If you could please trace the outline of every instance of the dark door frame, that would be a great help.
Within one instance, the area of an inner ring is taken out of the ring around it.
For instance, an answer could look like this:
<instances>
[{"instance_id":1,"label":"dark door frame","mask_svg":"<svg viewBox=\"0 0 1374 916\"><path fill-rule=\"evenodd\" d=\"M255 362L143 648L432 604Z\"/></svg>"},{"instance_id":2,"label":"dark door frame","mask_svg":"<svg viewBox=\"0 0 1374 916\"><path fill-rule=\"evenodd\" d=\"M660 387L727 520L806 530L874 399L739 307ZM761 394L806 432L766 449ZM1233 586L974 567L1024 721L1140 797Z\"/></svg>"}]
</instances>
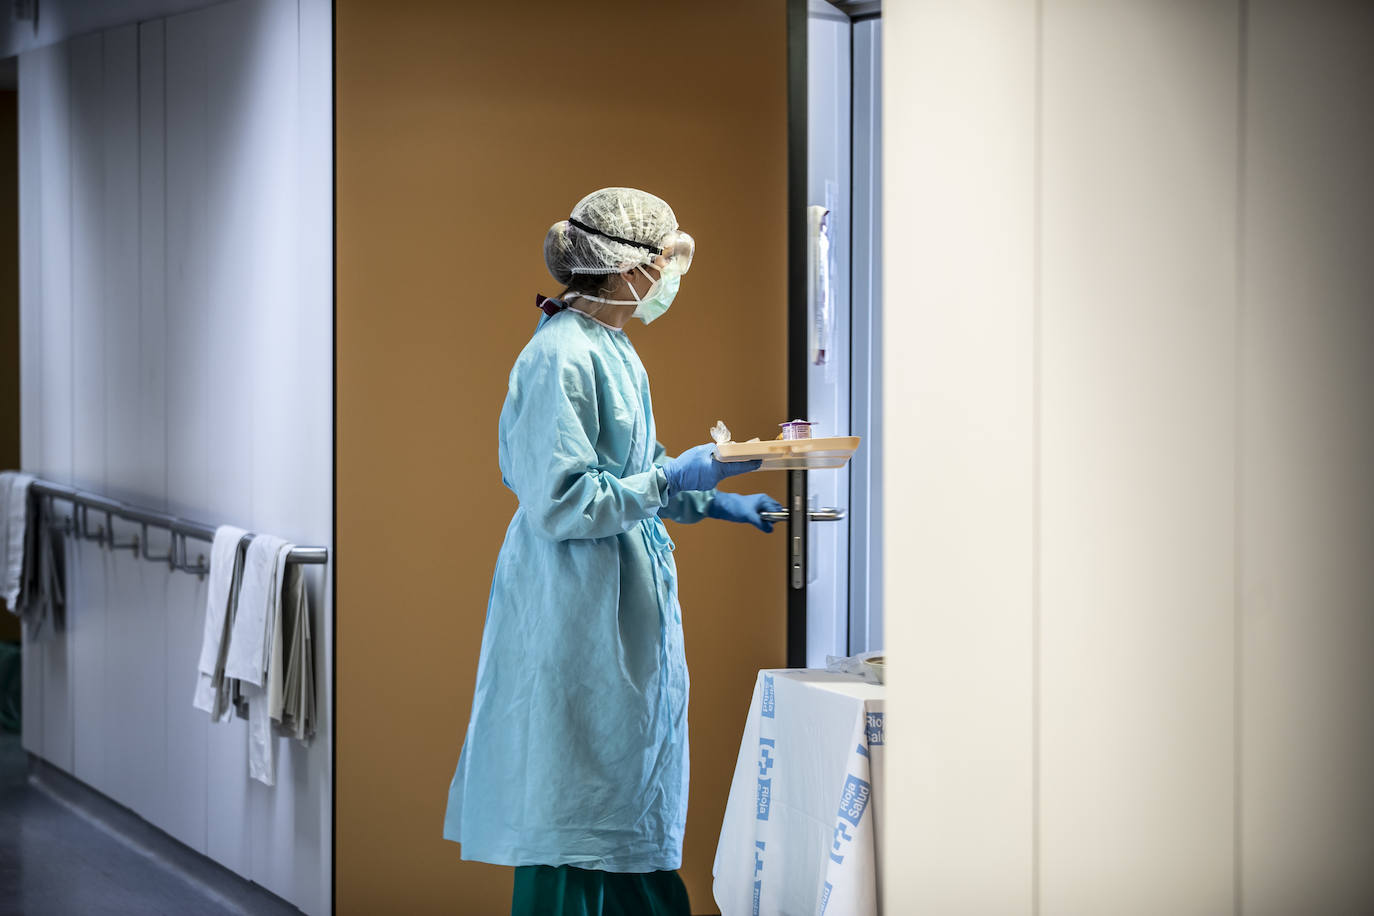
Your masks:
<instances>
[{"instance_id":1,"label":"dark door frame","mask_svg":"<svg viewBox=\"0 0 1374 916\"><path fill-rule=\"evenodd\" d=\"M808 295L807 258L808 96L807 0L786 0L787 82L788 204L787 208L788 294L788 419L808 416ZM793 668L805 667L807 646L807 475L805 471L789 472L788 562L784 577L787 599L786 664ZM800 565L799 588L794 576Z\"/></svg>"}]
</instances>

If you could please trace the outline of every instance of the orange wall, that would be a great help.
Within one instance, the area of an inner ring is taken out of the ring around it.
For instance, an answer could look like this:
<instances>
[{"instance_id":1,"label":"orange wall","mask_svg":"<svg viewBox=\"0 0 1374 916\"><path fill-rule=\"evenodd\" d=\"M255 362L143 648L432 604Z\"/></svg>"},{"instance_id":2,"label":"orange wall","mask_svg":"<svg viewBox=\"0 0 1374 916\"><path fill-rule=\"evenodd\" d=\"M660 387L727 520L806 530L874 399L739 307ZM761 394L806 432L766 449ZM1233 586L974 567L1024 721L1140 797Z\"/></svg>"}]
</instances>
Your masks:
<instances>
[{"instance_id":1,"label":"orange wall","mask_svg":"<svg viewBox=\"0 0 1374 916\"><path fill-rule=\"evenodd\" d=\"M643 187L667 198L698 243L698 255L671 313L649 328L629 329L653 380L660 436L673 453L704 440L717 417L743 435L767 435L785 412L785 278L786 126L784 3L714 0L687 5L625 2L389 3L338 0L337 15L337 811L336 888L338 913L508 913L511 870L461 861L458 846L440 839L444 807L469 710L491 571L516 499L500 485L495 431L510 366L536 323L533 294L557 292L541 261L544 232L590 189L617 184ZM755 671L784 663L784 536L710 521L694 527L673 526L691 674L692 793L683 869L696 913L711 913L710 867ZM782 475L755 475L745 484L785 496Z\"/></svg>"}]
</instances>

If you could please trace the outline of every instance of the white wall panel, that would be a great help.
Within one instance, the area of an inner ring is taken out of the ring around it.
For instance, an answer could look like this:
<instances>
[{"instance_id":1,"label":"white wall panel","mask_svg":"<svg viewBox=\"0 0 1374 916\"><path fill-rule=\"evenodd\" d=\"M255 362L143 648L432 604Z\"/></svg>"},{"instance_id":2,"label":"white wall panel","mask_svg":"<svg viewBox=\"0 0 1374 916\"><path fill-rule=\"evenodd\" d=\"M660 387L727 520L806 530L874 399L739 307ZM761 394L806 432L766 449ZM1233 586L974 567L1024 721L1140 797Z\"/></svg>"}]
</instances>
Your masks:
<instances>
[{"instance_id":1,"label":"white wall panel","mask_svg":"<svg viewBox=\"0 0 1374 916\"><path fill-rule=\"evenodd\" d=\"M198 578L179 573L167 576L165 587L166 605L164 685L166 732L166 791L169 802L164 830L198 852L207 853L208 744L209 720L204 713L190 706L196 684L196 666L201 642L205 595L204 583ZM152 540L158 553L165 553L165 537L155 534Z\"/></svg>"},{"instance_id":2,"label":"white wall panel","mask_svg":"<svg viewBox=\"0 0 1374 916\"><path fill-rule=\"evenodd\" d=\"M329 545L332 526L332 57L330 3L237 0L165 20L85 37L23 56L24 223L39 231L24 234L25 465L31 471L184 516L280 534L301 543ZM191 707L205 602L205 582L122 552L69 541L71 627L56 640L29 646L27 700L35 710L29 745L189 845L314 914L329 911L332 796L328 722L311 745L278 739L278 784L268 789L248 780L246 723L214 724ZM323 570L309 570L322 715L328 712L330 634ZM167 535L153 531L151 550L166 553ZM118 522L121 541L140 531ZM191 562L209 546L192 540Z\"/></svg>"},{"instance_id":3,"label":"white wall panel","mask_svg":"<svg viewBox=\"0 0 1374 916\"><path fill-rule=\"evenodd\" d=\"M1249 5L1246 130L1245 393L1244 537L1243 894L1246 913L1268 916L1298 912L1353 915L1374 912L1374 720L1369 711L1374 691L1374 489L1369 475L1374 462L1374 263L1369 256L1374 230L1374 113L1367 88L1374 84L1374 10L1370 4L1327 2L1296 4L1254 0Z\"/></svg>"},{"instance_id":4,"label":"white wall panel","mask_svg":"<svg viewBox=\"0 0 1374 916\"><path fill-rule=\"evenodd\" d=\"M30 88L17 95L18 154L20 177L18 191L20 236L22 240L19 251L20 317L20 385L21 463L24 468L37 467L42 461L42 391L41 387L43 299L42 241L43 237L42 174L44 167L42 119L48 115L42 108L43 100L34 88L44 81L45 61L41 55L29 54L19 58L17 67L20 83Z\"/></svg>"},{"instance_id":5,"label":"white wall panel","mask_svg":"<svg viewBox=\"0 0 1374 916\"><path fill-rule=\"evenodd\" d=\"M251 527L252 480L249 459L253 431L249 392L257 362L251 354L251 302L262 266L253 260L252 236L256 147L261 140L251 87L256 78L244 56L252 42L251 27L255 4L240 2L180 16L168 22L169 51L184 38L201 53L187 77L203 107L203 173L195 180L203 184L205 220L194 228L204 248L207 274L197 296L188 301L184 317L191 322L190 332L201 339L201 359L187 370L186 378L199 395L198 407L209 421L198 431L203 435L205 485L194 494L200 516ZM208 731L207 854L240 874L250 875L248 783L246 722L237 717ZM182 76L169 57L168 81L179 81ZM169 198L184 192L169 183ZM253 270L237 269L242 264L254 264Z\"/></svg>"},{"instance_id":6,"label":"white wall panel","mask_svg":"<svg viewBox=\"0 0 1374 916\"><path fill-rule=\"evenodd\" d=\"M183 17L166 20L164 31L165 142L166 402L167 509L176 514L192 515L211 487L208 471L208 417L204 396L208 381L202 369L211 341L203 322L209 277L209 234L211 216L206 203L208 192L204 30L193 20ZM168 773L178 796L200 802L182 815L172 834L207 854L207 825L209 721L191 707L205 601L203 581L172 575L168 595ZM193 544L196 552L205 552L203 545Z\"/></svg>"},{"instance_id":7,"label":"white wall panel","mask_svg":"<svg viewBox=\"0 0 1374 916\"><path fill-rule=\"evenodd\" d=\"M130 496L136 494L149 508L166 509L168 469L167 465L168 415L167 333L168 311L166 292L168 288L165 177L166 99L164 22L154 21L138 25L139 216L138 221L139 304L138 313L138 414L136 419L138 458L128 472Z\"/></svg>"},{"instance_id":8,"label":"white wall panel","mask_svg":"<svg viewBox=\"0 0 1374 916\"><path fill-rule=\"evenodd\" d=\"M107 493L146 506L139 486L143 456L139 440L140 310L140 144L137 28L132 26L104 33L104 47L104 341ZM105 557L107 611L104 736L108 793L127 807L152 814L161 804L165 759L165 716L160 665L148 664L148 656L161 659L161 606L152 614L145 598L145 583L165 579L165 570L153 568L123 549ZM139 533L137 525L115 521L115 536L124 543Z\"/></svg>"},{"instance_id":9,"label":"white wall panel","mask_svg":"<svg viewBox=\"0 0 1374 916\"><path fill-rule=\"evenodd\" d=\"M136 409L125 410L138 434L134 444L138 457L128 476L130 497L158 511L166 507L167 466L165 249L164 216L164 60L163 23L155 21L137 27L139 192L138 247L139 276ZM203 817L203 806L188 816L168 789L173 782L170 733L173 721L183 722L184 730L195 730L196 724L188 721L195 713L183 699L187 687L178 693L167 688L170 634L182 632L172 626L171 615L184 620L193 617L185 606L168 603L171 580L162 566L140 562L137 585L131 589L135 599L131 618L132 638L144 654L144 671L133 687L140 702L148 707L145 766L137 786L143 800L136 810L168 833L203 837L203 827L185 821ZM140 546L158 556L167 552L167 537L150 531L151 542ZM182 659L193 650L185 644L178 646L174 657Z\"/></svg>"},{"instance_id":10,"label":"white wall panel","mask_svg":"<svg viewBox=\"0 0 1374 916\"><path fill-rule=\"evenodd\" d=\"M243 224L252 262L260 266L241 302L253 335L244 344L255 356L255 372L242 383L253 432L241 472L251 481L252 521L257 528L300 541L308 531L309 509L298 496L319 489L312 476L331 457L316 451L308 461L282 462L283 448L294 453L303 446L300 428L305 413L329 407L317 397L330 375L329 362L321 360L319 348L306 344L320 313L315 283L305 288L298 282L302 227L316 216L302 212L297 192L300 132L294 129L300 117L297 10L270 2L247 6L234 43L226 49L250 78L240 91L251 100L252 119L238 128L246 152L240 197L245 210ZM309 761L320 752L280 738L274 741L279 778L275 788L248 781L250 875L269 890L294 899L319 899L320 847L294 842L301 821L311 824L311 814L328 804L327 783L310 780ZM314 308L296 306L301 295L313 296ZM300 391L286 392L281 383L290 378Z\"/></svg>"},{"instance_id":11,"label":"white wall panel","mask_svg":"<svg viewBox=\"0 0 1374 916\"><path fill-rule=\"evenodd\" d=\"M42 296L40 371L39 382L43 396L39 460L44 471L63 483L72 483L72 314L71 151L69 145L70 109L67 46L56 46L36 52L36 80L32 87L38 112L36 128L42 164L38 171L39 218L39 282Z\"/></svg>"},{"instance_id":12,"label":"white wall panel","mask_svg":"<svg viewBox=\"0 0 1374 916\"><path fill-rule=\"evenodd\" d=\"M34 183L38 189L38 278L41 312L39 319L38 383L42 397L39 447L36 462L29 470L46 474L60 483L72 483L72 420L73 416L72 359L72 291L70 103L67 46L58 45L33 52L32 82L20 88L35 101L39 165ZM40 642L38 649L42 662L43 757L70 773L73 768L73 717L71 663L71 629L65 629Z\"/></svg>"},{"instance_id":13,"label":"white wall panel","mask_svg":"<svg viewBox=\"0 0 1374 916\"><path fill-rule=\"evenodd\" d=\"M139 390L140 332L140 179L139 72L137 27L131 26L103 33L103 90L100 114L103 151L102 293L104 386L103 400L96 403L105 419L105 491L116 498L143 500L137 485L141 474L140 428L136 421Z\"/></svg>"},{"instance_id":14,"label":"white wall panel","mask_svg":"<svg viewBox=\"0 0 1374 916\"><path fill-rule=\"evenodd\" d=\"M21 56L18 67L20 82L30 90L18 94L19 192L20 243L19 259L20 301L20 385L21 463L24 470L42 467L42 337L43 308L41 258L42 226L41 188L43 163L40 122L43 115L38 94L31 89L43 79L43 59L37 54ZM43 687L45 652L27 625L23 627L22 702L22 745L26 752L41 755L44 751Z\"/></svg>"},{"instance_id":15,"label":"white wall panel","mask_svg":"<svg viewBox=\"0 0 1374 916\"><path fill-rule=\"evenodd\" d=\"M108 484L105 463L105 359L104 354L105 306L105 150L106 142L103 35L94 33L68 42L70 110L71 213L70 224L72 324L70 340L72 367L72 432L73 484L102 493Z\"/></svg>"},{"instance_id":16,"label":"white wall panel","mask_svg":"<svg viewBox=\"0 0 1374 916\"><path fill-rule=\"evenodd\" d=\"M97 32L68 42L70 111L71 213L70 225L71 281L72 453L74 485L100 493L106 489L105 444L105 244L104 168L105 149L103 36ZM107 606L105 585L106 555L96 543L82 540L74 543L69 578L73 599L68 609L74 718L74 776L106 793L105 695ZM92 517L91 530L104 520Z\"/></svg>"}]
</instances>

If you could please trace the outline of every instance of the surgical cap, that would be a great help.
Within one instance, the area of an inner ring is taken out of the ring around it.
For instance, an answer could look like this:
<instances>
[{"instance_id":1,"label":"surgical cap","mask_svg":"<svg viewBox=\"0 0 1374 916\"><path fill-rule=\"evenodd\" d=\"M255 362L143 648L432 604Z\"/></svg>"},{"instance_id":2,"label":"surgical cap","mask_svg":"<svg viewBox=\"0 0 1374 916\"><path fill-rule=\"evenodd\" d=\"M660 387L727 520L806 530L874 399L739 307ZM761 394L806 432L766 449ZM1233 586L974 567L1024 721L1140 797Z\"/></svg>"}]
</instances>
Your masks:
<instances>
[{"instance_id":1,"label":"surgical cap","mask_svg":"<svg viewBox=\"0 0 1374 916\"><path fill-rule=\"evenodd\" d=\"M547 233L544 248L546 266L556 281L567 285L576 274L604 275L624 272L653 262L661 256L683 258L682 271L689 265L694 244L689 236L677 231L677 220L670 206L660 198L641 190L630 188L605 188L587 195L573 207L570 217L554 224Z\"/></svg>"}]
</instances>

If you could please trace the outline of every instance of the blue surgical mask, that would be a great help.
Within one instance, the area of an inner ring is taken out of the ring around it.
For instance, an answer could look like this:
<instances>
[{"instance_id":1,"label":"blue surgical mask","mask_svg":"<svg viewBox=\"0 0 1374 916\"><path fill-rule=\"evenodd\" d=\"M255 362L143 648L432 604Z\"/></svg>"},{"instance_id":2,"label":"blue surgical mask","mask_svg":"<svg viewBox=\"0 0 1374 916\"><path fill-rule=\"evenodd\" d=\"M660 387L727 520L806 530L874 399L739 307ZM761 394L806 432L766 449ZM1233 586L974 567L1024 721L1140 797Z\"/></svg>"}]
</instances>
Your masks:
<instances>
[{"instance_id":1,"label":"blue surgical mask","mask_svg":"<svg viewBox=\"0 0 1374 916\"><path fill-rule=\"evenodd\" d=\"M631 291L638 301L633 315L647 325L663 315L670 307L678 291L680 283L680 273L670 266L662 268L658 280L652 280L651 286L642 299L638 296L631 285ZM649 277L647 271L640 267L640 272Z\"/></svg>"}]
</instances>

